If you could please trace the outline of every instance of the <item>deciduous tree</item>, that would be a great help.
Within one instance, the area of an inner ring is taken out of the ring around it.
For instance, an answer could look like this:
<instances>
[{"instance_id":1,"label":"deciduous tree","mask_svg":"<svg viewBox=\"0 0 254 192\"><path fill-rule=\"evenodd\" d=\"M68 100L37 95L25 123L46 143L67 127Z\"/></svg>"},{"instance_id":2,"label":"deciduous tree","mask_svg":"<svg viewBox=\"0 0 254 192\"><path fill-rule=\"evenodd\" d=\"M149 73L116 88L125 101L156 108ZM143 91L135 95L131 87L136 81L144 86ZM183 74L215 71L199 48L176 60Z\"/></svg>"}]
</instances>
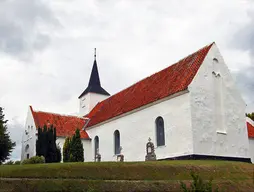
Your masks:
<instances>
[{"instance_id":1,"label":"deciduous tree","mask_svg":"<svg viewBox=\"0 0 254 192\"><path fill-rule=\"evenodd\" d=\"M246 116L253 120L254 122L254 112L250 113L246 113Z\"/></svg>"}]
</instances>

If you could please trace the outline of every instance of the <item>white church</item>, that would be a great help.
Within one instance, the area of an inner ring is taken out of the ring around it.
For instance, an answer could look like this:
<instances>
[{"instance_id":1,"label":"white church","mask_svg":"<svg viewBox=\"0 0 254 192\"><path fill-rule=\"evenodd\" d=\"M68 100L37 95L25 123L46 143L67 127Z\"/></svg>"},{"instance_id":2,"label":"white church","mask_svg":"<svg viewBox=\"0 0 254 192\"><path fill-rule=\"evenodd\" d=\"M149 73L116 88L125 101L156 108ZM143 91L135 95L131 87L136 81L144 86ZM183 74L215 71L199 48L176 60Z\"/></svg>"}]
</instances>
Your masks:
<instances>
[{"instance_id":1,"label":"white church","mask_svg":"<svg viewBox=\"0 0 254 192\"><path fill-rule=\"evenodd\" d=\"M84 151L85 162L94 161L98 150L101 156L101 161L117 161L117 156L121 153L124 157L124 161L144 161L146 154L146 145L150 137L154 145L157 160L184 159L211 159L232 160L248 162L254 162L254 122L245 116L246 105L239 92L218 48L214 42L172 65L146 78L111 96L101 85L97 66L96 55L94 61L88 86L78 98L80 103L79 110L79 116L72 116L34 110L32 106L29 106L22 142L22 149L21 160L35 156L36 150L37 128L52 124L56 127L57 135L57 141L62 149L66 137L74 134L76 128L80 128Z\"/></svg>"}]
</instances>

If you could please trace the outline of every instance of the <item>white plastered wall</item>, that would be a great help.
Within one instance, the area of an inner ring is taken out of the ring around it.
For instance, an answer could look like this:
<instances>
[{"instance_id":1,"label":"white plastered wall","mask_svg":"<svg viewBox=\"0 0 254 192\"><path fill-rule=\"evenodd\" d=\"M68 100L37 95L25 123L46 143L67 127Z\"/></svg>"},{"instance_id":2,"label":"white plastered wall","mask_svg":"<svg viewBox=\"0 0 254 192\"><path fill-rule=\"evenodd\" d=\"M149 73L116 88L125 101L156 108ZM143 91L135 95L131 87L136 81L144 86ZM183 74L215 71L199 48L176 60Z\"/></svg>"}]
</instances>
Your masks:
<instances>
[{"instance_id":1,"label":"white plastered wall","mask_svg":"<svg viewBox=\"0 0 254 192\"><path fill-rule=\"evenodd\" d=\"M229 71L215 43L211 48L199 70L189 87L191 102L191 111L193 131L194 150L194 154L206 155L249 158L249 148L245 117L245 108L246 106L239 92L236 87ZM221 99L221 104L222 108L219 108L223 113L221 127L218 127L218 122L216 119L216 109L220 106L216 106L217 102L215 100L215 94L218 88L214 83L214 74L212 73L214 70L214 58L216 58L218 62L220 77L222 80L222 88L219 92Z\"/></svg>"},{"instance_id":2,"label":"white plastered wall","mask_svg":"<svg viewBox=\"0 0 254 192\"><path fill-rule=\"evenodd\" d=\"M251 161L254 165L254 138L249 138L249 145L250 153Z\"/></svg>"},{"instance_id":3,"label":"white plastered wall","mask_svg":"<svg viewBox=\"0 0 254 192\"><path fill-rule=\"evenodd\" d=\"M21 161L27 158L27 154L29 154L29 157L35 156L36 152L36 138L37 138L36 134L37 132L33 117L32 113L29 106L28 111L25 126L23 131L22 140L22 146L21 157ZM29 146L28 150L26 150L26 146L28 145ZM26 133L27 131L27 135Z\"/></svg>"},{"instance_id":4,"label":"white plastered wall","mask_svg":"<svg viewBox=\"0 0 254 192\"><path fill-rule=\"evenodd\" d=\"M124 155L124 161L144 161L146 153L146 144L150 136L155 145L155 152L157 156L157 159L161 159L166 158L184 155L188 155L193 153L192 136L191 127L190 100L188 91L177 97L171 98L167 98L156 104L151 104L141 108L143 110L137 110L134 112L126 114L120 118L116 118L116 119L94 127L86 129L92 141L91 142L92 148L90 161L94 161L94 140L95 136L99 136L99 149L102 161L116 161L116 157L114 154L114 139L113 135L115 130L119 130L120 134L120 144L123 148L122 152ZM163 117L164 121L165 139L165 146L156 147L155 119L159 116Z\"/></svg>"}]
</instances>

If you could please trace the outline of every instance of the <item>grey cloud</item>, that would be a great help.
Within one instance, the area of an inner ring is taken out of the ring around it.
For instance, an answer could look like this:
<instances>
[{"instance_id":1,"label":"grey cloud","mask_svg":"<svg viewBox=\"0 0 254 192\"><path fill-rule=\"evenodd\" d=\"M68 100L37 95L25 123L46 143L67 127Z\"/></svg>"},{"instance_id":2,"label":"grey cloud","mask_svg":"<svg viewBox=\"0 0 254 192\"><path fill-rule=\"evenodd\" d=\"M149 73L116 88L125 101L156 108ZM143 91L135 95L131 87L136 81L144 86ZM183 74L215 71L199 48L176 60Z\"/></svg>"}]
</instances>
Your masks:
<instances>
[{"instance_id":1,"label":"grey cloud","mask_svg":"<svg viewBox=\"0 0 254 192\"><path fill-rule=\"evenodd\" d=\"M10 132L10 136L12 141L16 142L16 145L11 154L11 160L20 160L21 150L21 148L22 144L21 144L23 129L23 125L19 123L15 117L12 120L11 118L12 123L8 123L8 131Z\"/></svg>"},{"instance_id":2,"label":"grey cloud","mask_svg":"<svg viewBox=\"0 0 254 192\"><path fill-rule=\"evenodd\" d=\"M239 68L239 71L235 73L234 74L237 80L237 84L239 88L242 92L245 100L247 104L247 110L249 111L253 111L254 105L254 80L253 76L254 68L254 24L253 26L254 20L254 12L253 10L249 12L248 13L248 14L250 21L238 30L233 37L230 43L230 45L234 48L245 51L248 51L250 58L250 63L247 67L243 67Z\"/></svg>"},{"instance_id":3,"label":"grey cloud","mask_svg":"<svg viewBox=\"0 0 254 192\"><path fill-rule=\"evenodd\" d=\"M250 112L254 107L254 77L253 79L254 66L249 66L247 67L246 67L237 72L233 73L233 74L237 80L237 85L239 89L243 94L244 99L247 105L247 110Z\"/></svg>"},{"instance_id":4,"label":"grey cloud","mask_svg":"<svg viewBox=\"0 0 254 192\"><path fill-rule=\"evenodd\" d=\"M235 46L237 48L241 49L245 51L250 51L252 57L254 57L254 24L253 26L254 20L254 11L252 11L248 13L250 20L247 24L238 30L235 34L232 39L232 43L231 44Z\"/></svg>"},{"instance_id":5,"label":"grey cloud","mask_svg":"<svg viewBox=\"0 0 254 192\"><path fill-rule=\"evenodd\" d=\"M41 29L43 25L47 24L51 24L53 26L57 24L57 20L55 19L53 14L49 6L48 6L40 0L14 0L12 1L0 1L0 51L7 53L11 55L19 56L25 53L30 54L35 50L40 50L45 48L50 42L50 36L45 29L43 30Z\"/></svg>"}]
</instances>

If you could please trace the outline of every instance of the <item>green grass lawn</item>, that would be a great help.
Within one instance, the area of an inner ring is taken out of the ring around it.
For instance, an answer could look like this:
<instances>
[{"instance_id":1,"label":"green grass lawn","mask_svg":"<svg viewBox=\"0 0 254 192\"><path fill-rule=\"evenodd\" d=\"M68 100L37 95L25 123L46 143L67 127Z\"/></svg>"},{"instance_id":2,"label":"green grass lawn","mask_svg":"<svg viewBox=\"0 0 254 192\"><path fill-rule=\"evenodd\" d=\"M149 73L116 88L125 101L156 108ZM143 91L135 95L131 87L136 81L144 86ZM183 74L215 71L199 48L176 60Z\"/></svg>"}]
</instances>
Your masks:
<instances>
[{"instance_id":1,"label":"green grass lawn","mask_svg":"<svg viewBox=\"0 0 254 192\"><path fill-rule=\"evenodd\" d=\"M167 161L145 162L123 162L125 163L115 162L85 163L70 163L48 164L24 165L4 165L0 166L0 177L5 179L0 180L0 192L3 191L87 191L89 187L97 191L179 191L179 182L182 181L189 183L191 178L190 171L193 170L198 173L205 181L212 177L214 180L214 184L224 191L254 191L254 165L246 163L222 161Z\"/></svg>"}]
</instances>

